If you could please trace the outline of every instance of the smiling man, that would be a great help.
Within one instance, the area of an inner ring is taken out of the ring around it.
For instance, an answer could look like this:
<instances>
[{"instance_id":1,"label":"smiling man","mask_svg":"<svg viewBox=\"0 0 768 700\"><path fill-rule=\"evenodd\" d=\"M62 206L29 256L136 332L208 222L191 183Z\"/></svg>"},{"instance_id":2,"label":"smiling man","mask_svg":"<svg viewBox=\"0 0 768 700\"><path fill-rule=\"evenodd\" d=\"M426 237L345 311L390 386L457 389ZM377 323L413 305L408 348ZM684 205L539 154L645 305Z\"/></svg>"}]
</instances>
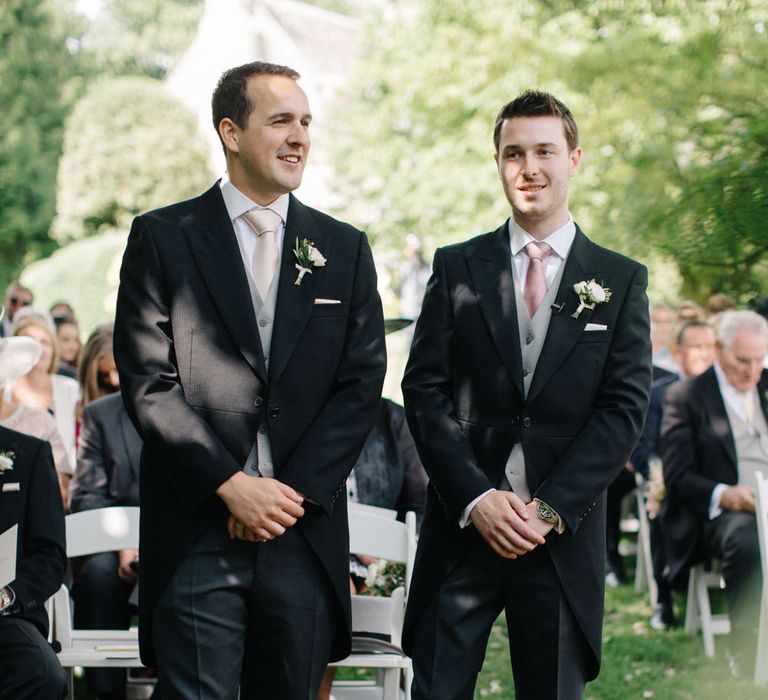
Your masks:
<instances>
[{"instance_id":1,"label":"smiling man","mask_svg":"<svg viewBox=\"0 0 768 700\"><path fill-rule=\"evenodd\" d=\"M159 690L164 700L196 698L231 700L235 698L297 700L315 697L327 662L348 655L350 647L350 612L345 482L377 417L385 364L382 314L370 248L363 233L301 203L290 193L300 185L310 146L311 111L295 70L258 61L232 69L221 77L212 99L213 122L226 153L227 176L198 198L139 216L134 222L121 269L114 348L127 409L144 442L141 464L141 517L140 636L142 660L159 668Z\"/></svg>"},{"instance_id":2,"label":"smiling man","mask_svg":"<svg viewBox=\"0 0 768 700\"><path fill-rule=\"evenodd\" d=\"M437 251L403 384L407 417L425 468L431 478L405 623L404 646L414 660L413 700L471 700L492 623L505 610L517 700L580 699L586 682L598 674L601 643L605 525L605 490L626 462L641 429L651 382L651 352L645 267L590 242L574 223L568 205L569 184L582 160L576 124L567 106L549 94L530 90L509 103L499 112L494 131L495 161L513 215L495 231Z\"/></svg>"}]
</instances>

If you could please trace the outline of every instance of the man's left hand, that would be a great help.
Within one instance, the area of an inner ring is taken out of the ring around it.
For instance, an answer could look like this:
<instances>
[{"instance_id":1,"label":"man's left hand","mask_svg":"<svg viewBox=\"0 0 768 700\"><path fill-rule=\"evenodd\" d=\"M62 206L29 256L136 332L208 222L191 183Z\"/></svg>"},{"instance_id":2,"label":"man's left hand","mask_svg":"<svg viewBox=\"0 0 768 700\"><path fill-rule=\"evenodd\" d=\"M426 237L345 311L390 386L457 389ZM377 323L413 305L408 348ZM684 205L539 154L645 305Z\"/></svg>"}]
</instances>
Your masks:
<instances>
[{"instance_id":1,"label":"man's left hand","mask_svg":"<svg viewBox=\"0 0 768 700\"><path fill-rule=\"evenodd\" d=\"M123 581L131 583L136 581L137 575L132 566L133 562L137 561L139 557L139 550L135 549L125 549L118 552L119 557L118 576Z\"/></svg>"}]
</instances>

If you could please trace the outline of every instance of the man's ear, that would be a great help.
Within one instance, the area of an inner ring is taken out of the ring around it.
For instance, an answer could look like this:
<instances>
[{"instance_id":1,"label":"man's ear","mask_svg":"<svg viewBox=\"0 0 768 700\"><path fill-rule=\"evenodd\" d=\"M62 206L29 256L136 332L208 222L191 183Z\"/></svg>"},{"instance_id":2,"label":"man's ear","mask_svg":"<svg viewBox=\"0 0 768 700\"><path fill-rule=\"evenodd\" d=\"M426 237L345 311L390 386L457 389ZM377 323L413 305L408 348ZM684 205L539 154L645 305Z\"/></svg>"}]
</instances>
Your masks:
<instances>
[{"instance_id":1,"label":"man's ear","mask_svg":"<svg viewBox=\"0 0 768 700\"><path fill-rule=\"evenodd\" d=\"M238 139L239 128L229 117L225 117L220 121L218 129L220 137L222 141L228 150L235 152L239 152Z\"/></svg>"}]
</instances>

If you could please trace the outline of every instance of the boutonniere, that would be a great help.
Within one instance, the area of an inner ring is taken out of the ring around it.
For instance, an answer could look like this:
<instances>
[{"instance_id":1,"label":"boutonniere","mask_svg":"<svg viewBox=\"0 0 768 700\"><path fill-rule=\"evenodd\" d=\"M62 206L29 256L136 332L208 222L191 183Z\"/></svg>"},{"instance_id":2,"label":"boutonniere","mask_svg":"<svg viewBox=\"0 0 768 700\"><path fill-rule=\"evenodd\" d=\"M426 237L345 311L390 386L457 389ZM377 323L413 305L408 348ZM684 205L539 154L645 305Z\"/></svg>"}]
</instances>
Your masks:
<instances>
[{"instance_id":1,"label":"boutonniere","mask_svg":"<svg viewBox=\"0 0 768 700\"><path fill-rule=\"evenodd\" d=\"M15 457L15 453L11 451L4 451L0 453L0 473L7 471L14 469L13 468Z\"/></svg>"},{"instance_id":2,"label":"boutonniere","mask_svg":"<svg viewBox=\"0 0 768 700\"><path fill-rule=\"evenodd\" d=\"M597 304L605 303L609 301L611 297L611 290L603 287L596 282L594 278L593 280L577 282L573 287L574 292L578 295L580 304L577 309L571 316L576 319L584 309L594 310Z\"/></svg>"},{"instance_id":3,"label":"boutonniere","mask_svg":"<svg viewBox=\"0 0 768 700\"><path fill-rule=\"evenodd\" d=\"M294 283L296 286L300 285L305 274L312 274L312 268L325 266L326 259L315 246L314 242L304 239L300 242L297 236L295 246L293 250L298 262L295 266L299 273Z\"/></svg>"}]
</instances>

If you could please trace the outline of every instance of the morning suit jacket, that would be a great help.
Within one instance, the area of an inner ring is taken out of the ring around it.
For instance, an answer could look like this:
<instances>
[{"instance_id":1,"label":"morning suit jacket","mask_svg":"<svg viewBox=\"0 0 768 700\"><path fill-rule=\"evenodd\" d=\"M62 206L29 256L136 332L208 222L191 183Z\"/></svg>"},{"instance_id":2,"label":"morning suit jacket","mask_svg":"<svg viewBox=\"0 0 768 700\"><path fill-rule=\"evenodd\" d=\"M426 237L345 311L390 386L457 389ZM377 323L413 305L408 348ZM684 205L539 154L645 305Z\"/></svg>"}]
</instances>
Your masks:
<instances>
[{"instance_id":1,"label":"morning suit jacket","mask_svg":"<svg viewBox=\"0 0 768 700\"><path fill-rule=\"evenodd\" d=\"M84 410L78 449L77 466L70 490L70 509L75 512L113 506L139 506L139 467L142 442L126 412L121 395L117 392L97 399L88 404Z\"/></svg>"},{"instance_id":2,"label":"morning suit jacket","mask_svg":"<svg viewBox=\"0 0 768 700\"><path fill-rule=\"evenodd\" d=\"M63 582L67 562L66 557L64 515L60 490L49 443L0 426L0 452L8 456L12 453L13 467L0 472L0 534L14 525L19 525L17 545L16 578L9 584L17 597L11 613L34 623L45 638L48 632L48 618L44 605L47 599L57 591Z\"/></svg>"},{"instance_id":3,"label":"morning suit jacket","mask_svg":"<svg viewBox=\"0 0 768 700\"><path fill-rule=\"evenodd\" d=\"M710 501L713 488L719 483L734 485L738 483L738 470L736 448L714 367L697 377L677 383L668 389L665 399L661 432L661 446L667 497L662 513L662 524L667 535L670 578L676 586L685 585L689 567L702 559L705 554L702 548L703 526L708 522ZM763 413L767 416L766 391L768 387L768 371L764 371L757 388Z\"/></svg>"},{"instance_id":4,"label":"morning suit jacket","mask_svg":"<svg viewBox=\"0 0 768 700\"><path fill-rule=\"evenodd\" d=\"M386 363L382 314L371 251L363 233L303 204L291 195L286 223L269 368L267 372L243 262L218 183L199 197L139 216L134 221L122 265L114 345L126 407L144 442L141 463L141 549L140 638L143 661L154 661L150 626L152 608L177 565L207 526L225 527L228 511L214 490L245 465L262 417L268 421L275 477L306 495L305 514L296 525L319 557L338 595L340 622L332 651L334 659L348 655L351 631L348 577L348 532L345 481L376 419ZM297 284L293 249L297 238L311 240L328 261ZM341 303L317 304L315 299L333 299Z\"/></svg>"},{"instance_id":5,"label":"morning suit jacket","mask_svg":"<svg viewBox=\"0 0 768 700\"><path fill-rule=\"evenodd\" d=\"M556 509L566 526L565 534L549 534L546 545L566 596L594 654L594 676L599 666L603 604L605 541L605 490L625 464L643 425L651 379L651 353L645 267L589 241L578 228L563 272L547 334L526 400L516 306L508 228L506 223L497 230L437 251L403 384L406 414L430 482L405 622L404 649L409 650L416 621L472 539L457 525L461 512L474 499L502 482L506 461L515 443L522 443L530 492ZM611 300L572 318L580 301L572 285L593 278L612 291ZM605 330L584 331L588 323L605 325Z\"/></svg>"}]
</instances>

